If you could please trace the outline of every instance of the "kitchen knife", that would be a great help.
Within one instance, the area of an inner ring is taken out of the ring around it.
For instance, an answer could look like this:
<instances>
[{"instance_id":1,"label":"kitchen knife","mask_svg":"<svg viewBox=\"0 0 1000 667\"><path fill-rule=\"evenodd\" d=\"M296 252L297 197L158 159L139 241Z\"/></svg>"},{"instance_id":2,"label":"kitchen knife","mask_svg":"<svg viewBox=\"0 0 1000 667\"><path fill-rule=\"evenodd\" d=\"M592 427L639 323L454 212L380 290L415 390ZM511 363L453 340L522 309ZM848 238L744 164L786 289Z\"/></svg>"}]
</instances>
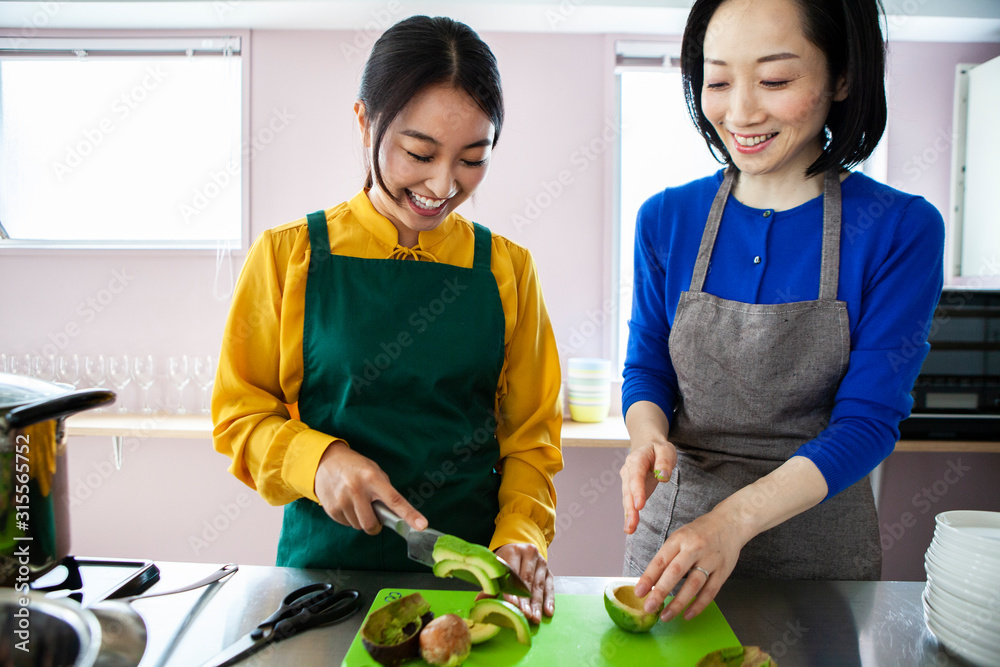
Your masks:
<instances>
[{"instance_id":1,"label":"kitchen knife","mask_svg":"<svg viewBox=\"0 0 1000 667\"><path fill-rule=\"evenodd\" d=\"M407 554L410 559L424 564L432 568L435 563L433 556L433 549L437 539L445 534L429 528L420 531L412 529L405 521L386 506L382 501L377 500L372 503L374 511L381 524L403 537L407 545ZM526 597L531 595L530 589L510 565L497 555L497 560L507 569L507 573L498 582L501 592Z\"/></svg>"}]
</instances>

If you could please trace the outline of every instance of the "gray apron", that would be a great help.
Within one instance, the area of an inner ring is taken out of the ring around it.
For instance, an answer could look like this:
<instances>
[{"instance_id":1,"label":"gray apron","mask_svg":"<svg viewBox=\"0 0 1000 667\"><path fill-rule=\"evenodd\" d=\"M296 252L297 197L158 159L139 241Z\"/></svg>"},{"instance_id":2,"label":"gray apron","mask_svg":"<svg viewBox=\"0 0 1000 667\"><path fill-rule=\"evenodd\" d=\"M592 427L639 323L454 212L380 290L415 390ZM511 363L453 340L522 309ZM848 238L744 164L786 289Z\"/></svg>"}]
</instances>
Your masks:
<instances>
[{"instance_id":1,"label":"gray apron","mask_svg":"<svg viewBox=\"0 0 1000 667\"><path fill-rule=\"evenodd\" d=\"M690 290L681 294L669 338L670 356L678 377L679 399L668 437L678 450L678 463L668 482L659 484L642 511L636 533L627 537L624 572L628 576L639 576L672 532L713 509L720 501L778 468L804 443L818 436L828 425L838 387L847 369L850 351L849 319L845 303L837 301L841 210L840 182L835 170L825 174L822 254L818 300L777 304L749 304L722 299L702 291L722 215L736 172L729 167L713 203L694 268ZM870 481L866 477L834 497L753 538L742 550L733 578L879 580L881 571L881 553L876 512Z\"/></svg>"}]
</instances>

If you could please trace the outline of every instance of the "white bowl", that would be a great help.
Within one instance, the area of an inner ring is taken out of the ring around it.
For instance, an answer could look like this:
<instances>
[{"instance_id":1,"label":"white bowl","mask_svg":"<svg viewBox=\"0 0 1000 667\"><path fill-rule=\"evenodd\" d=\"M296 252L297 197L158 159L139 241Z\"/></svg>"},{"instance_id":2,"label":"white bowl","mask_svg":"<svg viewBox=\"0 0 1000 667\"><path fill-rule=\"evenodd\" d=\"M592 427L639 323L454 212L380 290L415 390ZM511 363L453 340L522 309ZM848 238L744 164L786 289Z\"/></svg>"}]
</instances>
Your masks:
<instances>
[{"instance_id":1,"label":"white bowl","mask_svg":"<svg viewBox=\"0 0 1000 667\"><path fill-rule=\"evenodd\" d=\"M944 588L953 594L971 603L988 609L997 594L996 590L985 588L977 582L969 582L943 569L929 559L925 559L925 569L928 583Z\"/></svg>"},{"instance_id":2,"label":"white bowl","mask_svg":"<svg viewBox=\"0 0 1000 667\"><path fill-rule=\"evenodd\" d=\"M937 549L940 555L950 557L954 556L960 559L967 559L972 561L979 565L984 565L989 568L1000 568L1000 551L996 554L981 550L965 548L958 544L953 540L949 540L947 536L943 535L943 531L934 531L934 537L931 541L931 546Z\"/></svg>"},{"instance_id":3,"label":"white bowl","mask_svg":"<svg viewBox=\"0 0 1000 667\"><path fill-rule=\"evenodd\" d=\"M994 555L1000 554L1000 512L995 512L968 510L955 510L938 514L935 518L936 522L936 529L941 528L943 538L961 544L969 545L978 552Z\"/></svg>"},{"instance_id":4,"label":"white bowl","mask_svg":"<svg viewBox=\"0 0 1000 667\"><path fill-rule=\"evenodd\" d=\"M1000 580L1000 560L974 551L964 550L935 539L931 543L928 548L928 553L933 554L936 560L951 570L968 571L971 576L984 578L994 581Z\"/></svg>"},{"instance_id":5,"label":"white bowl","mask_svg":"<svg viewBox=\"0 0 1000 667\"><path fill-rule=\"evenodd\" d=\"M925 601L929 606L931 611L930 619L936 622L943 628L962 641L967 645L983 652L1000 655L1000 638L988 633L978 623L965 621L954 618L948 614L940 612L939 608L934 606L940 602L929 599Z\"/></svg>"},{"instance_id":6,"label":"white bowl","mask_svg":"<svg viewBox=\"0 0 1000 667\"><path fill-rule=\"evenodd\" d=\"M935 611L928 605L927 601L922 599L925 613L925 620L928 628L946 649L979 667L996 667L1000 662L1000 652L993 652L979 647L965 640L942 624Z\"/></svg>"},{"instance_id":7,"label":"white bowl","mask_svg":"<svg viewBox=\"0 0 1000 667\"><path fill-rule=\"evenodd\" d=\"M957 625L966 631L961 635L967 637L969 633L978 638L985 646L992 646L995 650L1000 651L1000 617L996 612L989 609L973 605L949 593L945 590L931 585L925 589L924 594L929 605L937 612L939 617Z\"/></svg>"}]
</instances>

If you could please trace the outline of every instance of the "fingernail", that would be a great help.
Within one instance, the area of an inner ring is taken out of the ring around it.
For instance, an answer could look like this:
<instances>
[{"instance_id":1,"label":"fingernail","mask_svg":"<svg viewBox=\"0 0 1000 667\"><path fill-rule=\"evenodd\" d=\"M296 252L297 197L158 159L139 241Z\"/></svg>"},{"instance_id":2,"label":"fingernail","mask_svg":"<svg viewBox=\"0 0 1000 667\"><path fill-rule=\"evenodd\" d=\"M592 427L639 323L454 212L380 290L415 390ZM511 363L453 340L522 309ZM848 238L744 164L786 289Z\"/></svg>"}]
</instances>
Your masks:
<instances>
[{"instance_id":1,"label":"fingernail","mask_svg":"<svg viewBox=\"0 0 1000 667\"><path fill-rule=\"evenodd\" d=\"M655 479L662 480L663 478L663 474L660 470L656 469L653 471Z\"/></svg>"},{"instance_id":2,"label":"fingernail","mask_svg":"<svg viewBox=\"0 0 1000 667\"><path fill-rule=\"evenodd\" d=\"M676 614L671 610L666 610L661 616L661 621L666 622L670 621L674 618Z\"/></svg>"},{"instance_id":3,"label":"fingernail","mask_svg":"<svg viewBox=\"0 0 1000 667\"><path fill-rule=\"evenodd\" d=\"M532 606L532 615L535 619L540 620L541 616L541 604L536 604Z\"/></svg>"},{"instance_id":4,"label":"fingernail","mask_svg":"<svg viewBox=\"0 0 1000 667\"><path fill-rule=\"evenodd\" d=\"M645 596L649 592L650 588L646 583L640 582L635 585L634 590L636 596L640 598Z\"/></svg>"},{"instance_id":5,"label":"fingernail","mask_svg":"<svg viewBox=\"0 0 1000 667\"><path fill-rule=\"evenodd\" d=\"M653 613L659 609L659 603L657 603L651 598L645 601L644 605L644 609L646 613Z\"/></svg>"},{"instance_id":6,"label":"fingernail","mask_svg":"<svg viewBox=\"0 0 1000 667\"><path fill-rule=\"evenodd\" d=\"M423 530L427 528L428 524L427 520L423 516L417 519L416 523L419 530Z\"/></svg>"},{"instance_id":7,"label":"fingernail","mask_svg":"<svg viewBox=\"0 0 1000 667\"><path fill-rule=\"evenodd\" d=\"M552 615L554 612L554 601L550 600L546 603L546 610L549 615Z\"/></svg>"}]
</instances>

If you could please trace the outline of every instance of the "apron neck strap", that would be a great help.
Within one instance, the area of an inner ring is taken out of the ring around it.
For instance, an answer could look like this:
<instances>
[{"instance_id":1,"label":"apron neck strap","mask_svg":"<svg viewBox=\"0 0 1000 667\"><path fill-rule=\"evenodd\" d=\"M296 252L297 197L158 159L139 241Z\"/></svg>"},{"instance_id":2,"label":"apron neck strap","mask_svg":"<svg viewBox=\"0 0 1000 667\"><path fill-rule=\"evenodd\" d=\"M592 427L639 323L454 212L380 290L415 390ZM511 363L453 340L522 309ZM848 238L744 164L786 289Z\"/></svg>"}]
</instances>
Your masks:
<instances>
[{"instance_id":1,"label":"apron neck strap","mask_svg":"<svg viewBox=\"0 0 1000 667\"><path fill-rule=\"evenodd\" d=\"M841 218L841 192L839 176L836 169L830 169L824 175L823 206L823 228L819 296L819 300L836 300L839 277L839 261ZM702 292L722 216L736 176L736 169L731 166L726 169L723 181L718 190L712 204L693 271L690 292Z\"/></svg>"},{"instance_id":2,"label":"apron neck strap","mask_svg":"<svg viewBox=\"0 0 1000 667\"><path fill-rule=\"evenodd\" d=\"M703 234L693 272L691 285L689 289L692 292L701 292L703 287L723 212L735 179L736 169L731 166L726 169L723 181L718 190L712 204Z\"/></svg>"},{"instance_id":3,"label":"apron neck strap","mask_svg":"<svg viewBox=\"0 0 1000 667\"><path fill-rule=\"evenodd\" d=\"M474 251L473 269L481 269L490 270L491 266L491 255L492 235L489 229L478 223L473 222L475 238Z\"/></svg>"},{"instance_id":4,"label":"apron neck strap","mask_svg":"<svg viewBox=\"0 0 1000 667\"><path fill-rule=\"evenodd\" d=\"M841 190L838 169L829 169L824 176L824 192L823 196L824 218L819 295L819 299L825 301L836 301L839 279L840 239L841 225Z\"/></svg>"},{"instance_id":5,"label":"apron neck strap","mask_svg":"<svg viewBox=\"0 0 1000 667\"><path fill-rule=\"evenodd\" d=\"M326 215L324 210L320 210L307 215L307 220L311 251L314 257L321 257L330 254L329 234L327 226L327 222Z\"/></svg>"}]
</instances>

